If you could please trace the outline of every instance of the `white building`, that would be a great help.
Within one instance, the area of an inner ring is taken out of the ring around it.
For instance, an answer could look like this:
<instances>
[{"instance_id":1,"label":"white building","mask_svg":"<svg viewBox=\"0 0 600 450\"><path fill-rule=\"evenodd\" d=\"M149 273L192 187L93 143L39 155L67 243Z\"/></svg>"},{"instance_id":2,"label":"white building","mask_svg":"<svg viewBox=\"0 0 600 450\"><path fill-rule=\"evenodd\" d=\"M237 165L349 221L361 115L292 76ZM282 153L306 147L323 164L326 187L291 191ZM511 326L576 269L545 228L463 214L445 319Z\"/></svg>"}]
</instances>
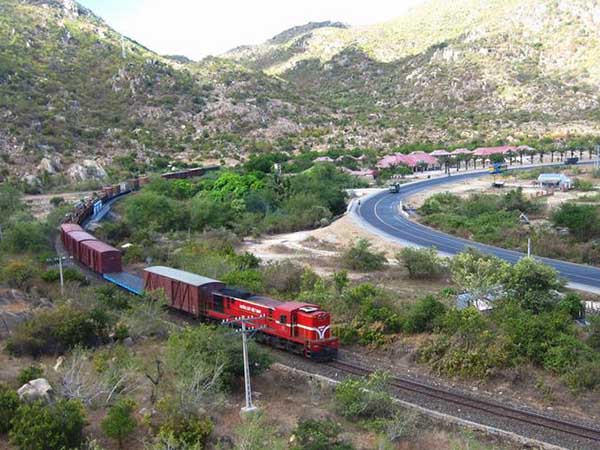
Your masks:
<instances>
[{"instance_id":1,"label":"white building","mask_svg":"<svg viewBox=\"0 0 600 450\"><path fill-rule=\"evenodd\" d=\"M550 188L571 189L572 185L572 180L564 174L559 173L549 174L540 174L537 180L540 188Z\"/></svg>"}]
</instances>

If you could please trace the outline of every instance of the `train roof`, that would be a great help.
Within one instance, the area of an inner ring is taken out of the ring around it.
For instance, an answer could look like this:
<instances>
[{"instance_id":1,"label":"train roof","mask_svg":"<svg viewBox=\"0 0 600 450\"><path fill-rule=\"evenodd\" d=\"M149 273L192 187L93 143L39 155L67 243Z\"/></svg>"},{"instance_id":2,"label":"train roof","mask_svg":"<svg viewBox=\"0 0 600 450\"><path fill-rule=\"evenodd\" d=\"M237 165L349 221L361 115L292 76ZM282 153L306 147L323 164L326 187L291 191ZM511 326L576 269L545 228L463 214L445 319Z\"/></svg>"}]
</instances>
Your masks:
<instances>
[{"instance_id":1,"label":"train roof","mask_svg":"<svg viewBox=\"0 0 600 450\"><path fill-rule=\"evenodd\" d=\"M88 240L97 240L97 238L90 234L84 231L72 231L67 233L69 237L78 242L80 242Z\"/></svg>"},{"instance_id":2,"label":"train roof","mask_svg":"<svg viewBox=\"0 0 600 450\"><path fill-rule=\"evenodd\" d=\"M66 224L62 224L60 228L64 232L84 231L82 227L80 225L73 223L64 223Z\"/></svg>"},{"instance_id":3,"label":"train roof","mask_svg":"<svg viewBox=\"0 0 600 450\"><path fill-rule=\"evenodd\" d=\"M308 309L304 312L313 312L320 309L317 305L298 302L285 302L278 306L278 310L289 312L305 308ZM313 308L317 308L315 309L310 311L307 310Z\"/></svg>"},{"instance_id":4,"label":"train roof","mask_svg":"<svg viewBox=\"0 0 600 450\"><path fill-rule=\"evenodd\" d=\"M221 283L220 281L216 280L189 272L184 271L163 266L153 266L143 269L147 272L155 274L179 281L193 286L198 287L213 283Z\"/></svg>"},{"instance_id":5,"label":"train roof","mask_svg":"<svg viewBox=\"0 0 600 450\"><path fill-rule=\"evenodd\" d=\"M120 251L114 247L110 245L98 240L93 240L95 241L87 241L82 245L86 245L85 246L93 249L100 252L104 252L115 251L120 253Z\"/></svg>"}]
</instances>

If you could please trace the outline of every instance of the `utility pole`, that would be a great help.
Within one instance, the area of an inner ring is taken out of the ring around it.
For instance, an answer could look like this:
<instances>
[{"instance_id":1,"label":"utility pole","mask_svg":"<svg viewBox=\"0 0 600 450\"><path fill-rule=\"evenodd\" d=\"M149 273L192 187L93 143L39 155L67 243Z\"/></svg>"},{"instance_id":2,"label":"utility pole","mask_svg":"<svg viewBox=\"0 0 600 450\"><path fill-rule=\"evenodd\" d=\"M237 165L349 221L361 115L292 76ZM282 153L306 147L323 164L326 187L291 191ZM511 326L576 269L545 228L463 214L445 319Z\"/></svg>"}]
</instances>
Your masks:
<instances>
[{"instance_id":1,"label":"utility pole","mask_svg":"<svg viewBox=\"0 0 600 450\"><path fill-rule=\"evenodd\" d=\"M529 257L531 257L531 239L529 236L528 240L528 244L527 255Z\"/></svg>"},{"instance_id":2,"label":"utility pole","mask_svg":"<svg viewBox=\"0 0 600 450\"><path fill-rule=\"evenodd\" d=\"M241 328L236 330L235 333L242 333L242 345L244 369L245 397L245 406L241 408L241 414L250 413L256 411L257 407L253 405L252 398L248 352L248 335L253 334L258 330L265 328L265 325L258 325L257 322L263 321L266 317L261 315L262 316L250 317L236 317L222 321L222 324L226 325L241 326Z\"/></svg>"},{"instance_id":3,"label":"utility pole","mask_svg":"<svg viewBox=\"0 0 600 450\"><path fill-rule=\"evenodd\" d=\"M3 237L2 226L0 223L0 241L2 241Z\"/></svg>"},{"instance_id":4,"label":"utility pole","mask_svg":"<svg viewBox=\"0 0 600 450\"><path fill-rule=\"evenodd\" d=\"M73 259L73 257L67 256L59 256L54 258L50 258L45 261L50 262L58 262L59 268L60 287L61 291L61 296L64 295L64 283L63 264L63 260L72 259Z\"/></svg>"}]
</instances>

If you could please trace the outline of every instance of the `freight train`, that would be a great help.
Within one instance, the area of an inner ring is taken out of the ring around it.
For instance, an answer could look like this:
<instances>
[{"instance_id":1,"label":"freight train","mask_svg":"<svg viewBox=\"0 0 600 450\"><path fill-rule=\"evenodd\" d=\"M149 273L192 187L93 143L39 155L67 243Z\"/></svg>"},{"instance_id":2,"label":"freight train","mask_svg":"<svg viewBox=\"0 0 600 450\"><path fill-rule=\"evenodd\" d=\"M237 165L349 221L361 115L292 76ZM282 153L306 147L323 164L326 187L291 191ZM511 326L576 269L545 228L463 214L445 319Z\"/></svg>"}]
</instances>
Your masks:
<instances>
[{"instance_id":1,"label":"freight train","mask_svg":"<svg viewBox=\"0 0 600 450\"><path fill-rule=\"evenodd\" d=\"M150 182L149 176L141 176L114 185L103 187L101 191L95 193L89 198L78 203L72 212L65 217L64 223L70 223L83 224L89 219L96 214L108 203L116 198L139 189ZM220 166L209 166L207 167L198 167L176 172L169 172L159 175L163 178L168 179L183 179L197 177L201 176L210 171L218 170Z\"/></svg>"},{"instance_id":2,"label":"freight train","mask_svg":"<svg viewBox=\"0 0 600 450\"><path fill-rule=\"evenodd\" d=\"M301 355L317 361L327 361L336 358L339 344L339 339L331 334L331 315L315 304L281 301L242 290L228 287L220 281L172 268L161 266L148 267L144 269L143 278L123 271L120 250L100 241L82 228L81 224L94 213L93 203L89 214L72 214L70 219L78 219L79 223L74 220L62 224L60 228L60 238L64 248L77 262L97 273L105 280L137 295L158 290L163 291L171 308L201 320L218 322L238 317L253 318L252 325L256 330L256 341ZM120 184L118 190L113 186L104 190L106 200L123 194ZM181 178L180 173L174 174L173 178Z\"/></svg>"}]
</instances>

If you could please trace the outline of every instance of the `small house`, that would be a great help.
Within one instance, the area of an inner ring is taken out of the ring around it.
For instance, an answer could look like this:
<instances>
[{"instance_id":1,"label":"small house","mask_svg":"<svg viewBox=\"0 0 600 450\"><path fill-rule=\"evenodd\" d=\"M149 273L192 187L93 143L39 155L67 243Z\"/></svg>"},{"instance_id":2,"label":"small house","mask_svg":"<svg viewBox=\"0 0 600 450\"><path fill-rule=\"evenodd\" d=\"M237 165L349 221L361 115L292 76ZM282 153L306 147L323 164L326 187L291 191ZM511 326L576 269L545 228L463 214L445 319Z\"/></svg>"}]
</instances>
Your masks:
<instances>
[{"instance_id":1,"label":"small house","mask_svg":"<svg viewBox=\"0 0 600 450\"><path fill-rule=\"evenodd\" d=\"M549 173L547 174L540 174L537 180L540 188L552 188L567 189L571 189L573 183L571 179L565 175L560 173Z\"/></svg>"}]
</instances>

